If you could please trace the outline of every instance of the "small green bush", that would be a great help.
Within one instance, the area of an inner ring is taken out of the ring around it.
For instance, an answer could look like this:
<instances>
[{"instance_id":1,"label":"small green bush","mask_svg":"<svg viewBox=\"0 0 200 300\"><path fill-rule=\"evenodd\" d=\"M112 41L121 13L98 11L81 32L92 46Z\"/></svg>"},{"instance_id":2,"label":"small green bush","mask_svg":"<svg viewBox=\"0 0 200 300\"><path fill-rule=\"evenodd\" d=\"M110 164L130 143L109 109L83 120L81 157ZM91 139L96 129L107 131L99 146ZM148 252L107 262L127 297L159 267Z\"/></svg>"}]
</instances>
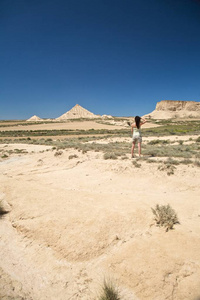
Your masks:
<instances>
[{"instance_id":1,"label":"small green bush","mask_svg":"<svg viewBox=\"0 0 200 300\"><path fill-rule=\"evenodd\" d=\"M166 228L166 231L170 230L168 229L173 229L173 225L179 223L176 212L171 208L169 204L167 205L162 205L160 206L157 204L154 210L152 207L151 209L155 217L156 224L159 226L162 226Z\"/></svg>"},{"instance_id":2,"label":"small green bush","mask_svg":"<svg viewBox=\"0 0 200 300\"><path fill-rule=\"evenodd\" d=\"M98 300L120 300L119 292L118 291L111 282L104 281L103 288L102 286L102 291L100 297L99 296Z\"/></svg>"}]
</instances>

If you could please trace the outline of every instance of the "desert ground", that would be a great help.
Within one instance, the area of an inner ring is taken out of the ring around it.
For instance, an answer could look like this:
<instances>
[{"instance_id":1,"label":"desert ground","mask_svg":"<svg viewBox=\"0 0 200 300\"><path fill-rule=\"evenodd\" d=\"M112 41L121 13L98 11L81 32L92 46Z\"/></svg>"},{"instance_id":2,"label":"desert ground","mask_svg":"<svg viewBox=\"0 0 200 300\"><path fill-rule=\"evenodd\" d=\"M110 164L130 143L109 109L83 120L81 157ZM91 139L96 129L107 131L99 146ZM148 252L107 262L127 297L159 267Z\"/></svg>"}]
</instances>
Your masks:
<instances>
[{"instance_id":1,"label":"desert ground","mask_svg":"<svg viewBox=\"0 0 200 300\"><path fill-rule=\"evenodd\" d=\"M7 213L0 216L0 300L98 300L104 280L111 281L117 289L121 300L200 300L200 188L199 181L200 177L198 135L174 135L165 137L143 137L143 145L149 145L148 152L155 140L165 141L185 150L190 146L193 151L190 158L178 157L170 162L169 157L144 154L139 159L136 146L135 158L131 160L130 153L107 157L102 150L110 145L117 145L119 153L121 145L125 144L131 149L131 136L122 137L111 136L96 140L82 141L87 147L94 146L84 151L78 147L59 148L51 145L1 141L0 148L0 195L1 205ZM157 226L152 209L158 205L169 205L176 211L179 222L167 231L165 227ZM54 125L58 129L86 129L95 128L116 130L117 125L107 125L89 121L87 122L76 122ZM35 130L42 126L42 130L52 128L50 124L23 125L23 130ZM18 126L10 123L9 127L1 127L0 131L9 130L19 130ZM149 122L145 128L158 126ZM160 149L165 148L166 144L160 144ZM102 147L95 150L95 146Z\"/></svg>"}]
</instances>

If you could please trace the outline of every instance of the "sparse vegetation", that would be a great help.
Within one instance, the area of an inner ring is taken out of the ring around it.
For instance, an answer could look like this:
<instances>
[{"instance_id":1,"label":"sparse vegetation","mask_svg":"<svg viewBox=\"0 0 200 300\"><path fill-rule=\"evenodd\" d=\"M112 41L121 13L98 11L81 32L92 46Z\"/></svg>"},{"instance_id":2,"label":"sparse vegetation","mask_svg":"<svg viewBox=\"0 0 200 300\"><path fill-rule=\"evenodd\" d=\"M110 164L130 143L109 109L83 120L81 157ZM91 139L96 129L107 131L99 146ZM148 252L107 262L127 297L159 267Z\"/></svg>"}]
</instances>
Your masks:
<instances>
[{"instance_id":1,"label":"sparse vegetation","mask_svg":"<svg viewBox=\"0 0 200 300\"><path fill-rule=\"evenodd\" d=\"M110 137L130 137L130 128L122 129L117 130L103 129L75 130L31 130L9 131L0 131L0 136L6 137L0 141L2 143L25 143L32 144L49 145L53 147L52 149L62 150L71 148L80 151L84 154L89 151L102 152L104 153L104 159L116 159L121 156L122 160L128 154L130 153L130 141L122 142L98 143L98 140L106 139ZM143 137L153 136L156 138L147 143L143 142L142 151L145 156L154 157L162 157L181 158L187 160L194 158L199 152L200 148L199 144L200 138L199 134L200 130L200 122L196 120L178 121L174 119L157 121L152 119L151 122L161 125L160 127L150 128L143 128ZM176 142L170 140L166 138L165 140L157 138L155 136L168 136L176 134L180 136L186 134L196 134L197 138L192 140L194 141L188 145L184 144L181 140ZM3 154L7 155L12 154L7 152L2 153L1 158L6 158ZM24 153L23 150L19 150L16 154L20 153ZM20 123L27 124L25 121ZM62 135L62 138L57 137ZM80 121L84 121L81 118ZM130 121L128 118L126 121Z\"/></svg>"},{"instance_id":2,"label":"sparse vegetation","mask_svg":"<svg viewBox=\"0 0 200 300\"><path fill-rule=\"evenodd\" d=\"M171 142L168 140L155 139L157 140L152 140L148 142L149 145L164 144L168 144Z\"/></svg>"},{"instance_id":3,"label":"sparse vegetation","mask_svg":"<svg viewBox=\"0 0 200 300\"><path fill-rule=\"evenodd\" d=\"M106 159L104 160L111 159L116 160L117 159L117 155L114 153L105 153L103 158Z\"/></svg>"},{"instance_id":4,"label":"sparse vegetation","mask_svg":"<svg viewBox=\"0 0 200 300\"><path fill-rule=\"evenodd\" d=\"M173 165L168 163L164 163L164 164L158 166L158 170L162 171L166 171L168 176L172 175L174 174L174 170L177 168Z\"/></svg>"},{"instance_id":5,"label":"sparse vegetation","mask_svg":"<svg viewBox=\"0 0 200 300\"><path fill-rule=\"evenodd\" d=\"M60 156L63 154L63 151L59 150L55 152L54 156L57 156L55 157Z\"/></svg>"},{"instance_id":6,"label":"sparse vegetation","mask_svg":"<svg viewBox=\"0 0 200 300\"><path fill-rule=\"evenodd\" d=\"M196 160L195 159L194 165L198 167L200 167L200 161Z\"/></svg>"},{"instance_id":7,"label":"sparse vegetation","mask_svg":"<svg viewBox=\"0 0 200 300\"><path fill-rule=\"evenodd\" d=\"M137 161L132 161L132 163L136 168L140 168L141 167L141 163L140 165Z\"/></svg>"},{"instance_id":8,"label":"sparse vegetation","mask_svg":"<svg viewBox=\"0 0 200 300\"><path fill-rule=\"evenodd\" d=\"M127 160L129 158L125 155L121 157L121 160Z\"/></svg>"},{"instance_id":9,"label":"sparse vegetation","mask_svg":"<svg viewBox=\"0 0 200 300\"><path fill-rule=\"evenodd\" d=\"M167 165L178 165L181 163L179 161L169 157L164 163Z\"/></svg>"},{"instance_id":10,"label":"sparse vegetation","mask_svg":"<svg viewBox=\"0 0 200 300\"><path fill-rule=\"evenodd\" d=\"M186 164L184 165L192 164L192 160L188 159L184 159L179 162L182 164Z\"/></svg>"},{"instance_id":11,"label":"sparse vegetation","mask_svg":"<svg viewBox=\"0 0 200 300\"><path fill-rule=\"evenodd\" d=\"M177 135L182 136L180 135L191 134L199 134L200 128L200 122L197 120L193 120L187 121L189 120L183 121L185 120L179 121L177 123L177 120L173 121L174 120L159 120L161 121L157 121L154 123L161 125L161 126L153 128L149 128L143 129L143 134L144 132L145 136L156 136ZM153 122L153 120L150 121Z\"/></svg>"},{"instance_id":12,"label":"sparse vegetation","mask_svg":"<svg viewBox=\"0 0 200 300\"><path fill-rule=\"evenodd\" d=\"M120 142L98 143L98 140L110 138L110 134L109 136L91 136L77 137L61 139L55 139L47 142L44 138L40 138L36 139L28 140L25 138L21 138L13 140L3 140L0 142L13 143L23 143L39 145L48 145L52 146L52 150L55 149L60 150L72 148L82 152L83 154L89 151L108 153L114 153L117 157L121 156L122 157L130 154L130 142ZM191 159L191 158L199 155L199 144L194 142L188 145L183 145L175 144L168 142L165 144L156 142L155 144L143 143L142 149L142 153L146 156L153 157L166 157L187 159ZM8 150L5 154L5 151L1 156L4 154L8 155ZM14 153L19 154L13 151L10 154ZM21 153L25 153L25 151L21 151ZM106 154L107 158L108 154Z\"/></svg>"},{"instance_id":13,"label":"sparse vegetation","mask_svg":"<svg viewBox=\"0 0 200 300\"><path fill-rule=\"evenodd\" d=\"M196 153L195 157L196 159L200 158L200 152Z\"/></svg>"},{"instance_id":14,"label":"sparse vegetation","mask_svg":"<svg viewBox=\"0 0 200 300\"><path fill-rule=\"evenodd\" d=\"M116 287L114 287L113 283L109 281L104 280L104 284L103 285L101 294L98 298L98 300L120 300L120 298L118 290Z\"/></svg>"},{"instance_id":15,"label":"sparse vegetation","mask_svg":"<svg viewBox=\"0 0 200 300\"><path fill-rule=\"evenodd\" d=\"M79 157L75 154L74 155L70 155L68 158L69 160L72 159L77 158Z\"/></svg>"},{"instance_id":16,"label":"sparse vegetation","mask_svg":"<svg viewBox=\"0 0 200 300\"><path fill-rule=\"evenodd\" d=\"M159 206L158 203L155 208L156 209L151 208L153 213L155 217L156 224L159 226L162 226L166 228L166 231L173 229L174 224L175 224L179 223L177 215L175 211L171 207L168 203L168 205L163 205Z\"/></svg>"},{"instance_id":17,"label":"sparse vegetation","mask_svg":"<svg viewBox=\"0 0 200 300\"><path fill-rule=\"evenodd\" d=\"M23 153L29 153L24 149L14 149L14 153L18 154Z\"/></svg>"},{"instance_id":18,"label":"sparse vegetation","mask_svg":"<svg viewBox=\"0 0 200 300\"><path fill-rule=\"evenodd\" d=\"M153 159L149 158L151 159L147 159L147 163L157 163L157 160Z\"/></svg>"},{"instance_id":19,"label":"sparse vegetation","mask_svg":"<svg viewBox=\"0 0 200 300\"><path fill-rule=\"evenodd\" d=\"M7 209L6 211L1 201L0 202L0 219L4 214L8 213Z\"/></svg>"}]
</instances>

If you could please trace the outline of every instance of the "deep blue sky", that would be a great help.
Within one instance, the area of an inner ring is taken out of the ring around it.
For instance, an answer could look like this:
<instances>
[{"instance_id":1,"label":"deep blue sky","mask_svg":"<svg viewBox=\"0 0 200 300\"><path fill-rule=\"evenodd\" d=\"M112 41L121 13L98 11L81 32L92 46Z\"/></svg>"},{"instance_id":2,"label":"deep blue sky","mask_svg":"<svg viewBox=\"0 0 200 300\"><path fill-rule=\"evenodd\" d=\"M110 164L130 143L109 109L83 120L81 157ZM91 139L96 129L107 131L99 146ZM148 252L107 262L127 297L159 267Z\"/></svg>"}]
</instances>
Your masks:
<instances>
[{"instance_id":1,"label":"deep blue sky","mask_svg":"<svg viewBox=\"0 0 200 300\"><path fill-rule=\"evenodd\" d=\"M77 103L96 114L110 114L116 116L130 116L148 114L154 109L157 102L161 100L187 100L200 101L200 1L196 0L17 0L0 0L0 119L26 119L35 114L42 118L52 118L57 117L69 110Z\"/></svg>"}]
</instances>

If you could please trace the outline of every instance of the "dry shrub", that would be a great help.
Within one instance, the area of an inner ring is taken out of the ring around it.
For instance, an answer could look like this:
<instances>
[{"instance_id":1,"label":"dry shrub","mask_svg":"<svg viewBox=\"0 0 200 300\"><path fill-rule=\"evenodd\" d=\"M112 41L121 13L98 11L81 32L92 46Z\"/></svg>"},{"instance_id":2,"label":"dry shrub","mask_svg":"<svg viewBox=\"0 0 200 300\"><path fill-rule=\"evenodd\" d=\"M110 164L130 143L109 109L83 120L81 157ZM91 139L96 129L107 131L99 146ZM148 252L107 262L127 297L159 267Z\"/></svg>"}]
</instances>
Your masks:
<instances>
[{"instance_id":1,"label":"dry shrub","mask_svg":"<svg viewBox=\"0 0 200 300\"><path fill-rule=\"evenodd\" d=\"M71 155L67 158L70 159L78 158L78 157L75 153L74 155Z\"/></svg>"},{"instance_id":2,"label":"dry shrub","mask_svg":"<svg viewBox=\"0 0 200 300\"><path fill-rule=\"evenodd\" d=\"M155 219L156 223L158 226L162 226L166 228L166 231L170 230L168 229L173 229L173 225L179 223L176 212L171 207L168 203L168 205L162 205L160 206L157 204L155 209L151 208L154 215L155 215Z\"/></svg>"},{"instance_id":3,"label":"dry shrub","mask_svg":"<svg viewBox=\"0 0 200 300\"><path fill-rule=\"evenodd\" d=\"M179 162L182 164L186 164L184 165L192 164L192 160L188 159L184 159Z\"/></svg>"},{"instance_id":4,"label":"dry shrub","mask_svg":"<svg viewBox=\"0 0 200 300\"><path fill-rule=\"evenodd\" d=\"M174 170L177 168L173 165L168 163L165 163L165 164L158 166L158 170L162 171L166 171L168 176L172 175L174 174Z\"/></svg>"},{"instance_id":5,"label":"dry shrub","mask_svg":"<svg viewBox=\"0 0 200 300\"><path fill-rule=\"evenodd\" d=\"M63 154L63 151L59 150L60 151L56 151L54 155L54 156L58 157L56 156L59 156Z\"/></svg>"},{"instance_id":6,"label":"dry shrub","mask_svg":"<svg viewBox=\"0 0 200 300\"><path fill-rule=\"evenodd\" d=\"M1 201L0 202L0 217L7 213L9 212L4 208L4 207Z\"/></svg>"},{"instance_id":7,"label":"dry shrub","mask_svg":"<svg viewBox=\"0 0 200 300\"><path fill-rule=\"evenodd\" d=\"M196 159L200 158L200 152L196 153L195 157Z\"/></svg>"},{"instance_id":8,"label":"dry shrub","mask_svg":"<svg viewBox=\"0 0 200 300\"><path fill-rule=\"evenodd\" d=\"M140 165L137 161L132 161L132 163L136 168L140 168L141 167L141 163Z\"/></svg>"},{"instance_id":9,"label":"dry shrub","mask_svg":"<svg viewBox=\"0 0 200 300\"><path fill-rule=\"evenodd\" d=\"M195 159L194 165L198 167L200 167L200 161L196 160Z\"/></svg>"},{"instance_id":10,"label":"dry shrub","mask_svg":"<svg viewBox=\"0 0 200 300\"><path fill-rule=\"evenodd\" d=\"M167 165L178 165L181 163L179 161L169 157L166 161L167 162L163 162Z\"/></svg>"},{"instance_id":11,"label":"dry shrub","mask_svg":"<svg viewBox=\"0 0 200 300\"><path fill-rule=\"evenodd\" d=\"M115 288L112 282L104 280L104 284L103 285L101 294L98 298L98 300L120 300L119 292L118 292L117 288Z\"/></svg>"},{"instance_id":12,"label":"dry shrub","mask_svg":"<svg viewBox=\"0 0 200 300\"><path fill-rule=\"evenodd\" d=\"M200 135L196 140L196 142L198 142L199 144L200 140Z\"/></svg>"},{"instance_id":13,"label":"dry shrub","mask_svg":"<svg viewBox=\"0 0 200 300\"><path fill-rule=\"evenodd\" d=\"M121 160L127 160L129 158L125 155L121 157Z\"/></svg>"},{"instance_id":14,"label":"dry shrub","mask_svg":"<svg viewBox=\"0 0 200 300\"><path fill-rule=\"evenodd\" d=\"M117 159L117 155L114 153L106 153L105 152L104 157L105 160L110 159L115 159L113 160Z\"/></svg>"}]
</instances>

